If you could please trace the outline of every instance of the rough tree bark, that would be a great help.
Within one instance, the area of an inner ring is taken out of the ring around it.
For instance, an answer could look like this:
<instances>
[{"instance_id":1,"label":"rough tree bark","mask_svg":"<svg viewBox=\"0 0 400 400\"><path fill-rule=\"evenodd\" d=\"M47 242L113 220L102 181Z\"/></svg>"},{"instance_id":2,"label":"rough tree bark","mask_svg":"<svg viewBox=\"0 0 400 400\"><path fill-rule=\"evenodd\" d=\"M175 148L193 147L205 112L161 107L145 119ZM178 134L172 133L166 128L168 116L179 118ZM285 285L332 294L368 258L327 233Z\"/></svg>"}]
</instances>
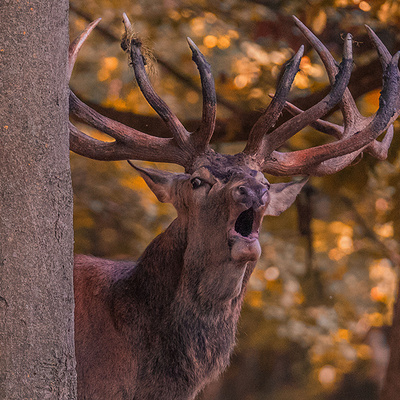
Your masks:
<instances>
[{"instance_id":1,"label":"rough tree bark","mask_svg":"<svg viewBox=\"0 0 400 400\"><path fill-rule=\"evenodd\" d=\"M72 194L70 180L68 127L68 103L66 74L68 39L68 0L47 1L35 0L18 1L2 0L0 4L1 23L0 28L0 399L76 399L76 386L73 335L73 298L72 275L73 236L72 227Z\"/></svg>"},{"instance_id":2,"label":"rough tree bark","mask_svg":"<svg viewBox=\"0 0 400 400\"><path fill-rule=\"evenodd\" d=\"M398 286L397 298L394 305L392 326L390 332L389 344L390 350L390 357L385 379L379 400L394 400L400 397L400 362L400 283L399 281ZM399 257L397 254L397 263L393 264L399 267L400 263Z\"/></svg>"}]
</instances>

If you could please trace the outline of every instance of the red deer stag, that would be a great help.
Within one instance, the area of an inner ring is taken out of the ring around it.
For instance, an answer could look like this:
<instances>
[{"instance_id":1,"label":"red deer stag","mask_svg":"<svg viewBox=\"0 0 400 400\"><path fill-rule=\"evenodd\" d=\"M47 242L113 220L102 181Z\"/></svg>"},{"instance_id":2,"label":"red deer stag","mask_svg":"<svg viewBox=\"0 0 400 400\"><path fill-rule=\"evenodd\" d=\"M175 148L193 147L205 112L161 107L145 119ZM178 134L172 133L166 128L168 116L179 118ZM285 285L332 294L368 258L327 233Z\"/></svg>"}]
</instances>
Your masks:
<instances>
[{"instance_id":1,"label":"red deer stag","mask_svg":"<svg viewBox=\"0 0 400 400\"><path fill-rule=\"evenodd\" d=\"M172 132L172 138L154 137L104 117L83 103L71 92L70 97L70 112L74 116L114 138L114 142L104 142L87 136L70 123L70 149L83 156L99 160L143 160L175 163L185 167L185 173L174 173L135 167L160 201L172 203L177 211L177 217L166 230L152 241L137 262L104 260L89 256L77 256L75 263L75 294L76 298L75 327L79 399L192 400L200 390L226 368L234 345L237 325L246 285L260 255L259 230L264 215L278 215L290 206L307 179L288 183L270 184L263 174L317 176L333 173L345 168L364 151L380 159L385 158L393 135L392 124L399 112L399 52L393 58L376 35L368 28L368 33L378 53L384 70L379 109L374 116L367 118L361 116L347 87L352 67L352 38L350 34L345 38L343 61L338 66L322 43L296 18L296 24L320 56L327 70L331 84L331 91L324 99L304 112L285 101L298 69L303 52L303 46L286 65L275 94L269 106L251 130L244 152L233 155L220 154L212 150L209 144L215 126L216 110L216 96L210 67L196 45L188 39L201 79L203 98L202 120L198 129L190 134L155 92L146 74L140 41L132 37L130 22L124 14L126 32L121 45L129 54L137 82L144 96ZM284 153L275 150L308 124L335 137L336 141L308 149ZM80 47L98 21L94 21L70 46L70 73ZM319 119L338 103L344 116L344 126L338 126ZM271 129L285 107L296 116L275 129ZM375 139L386 130L387 134L381 142Z\"/></svg>"}]
</instances>

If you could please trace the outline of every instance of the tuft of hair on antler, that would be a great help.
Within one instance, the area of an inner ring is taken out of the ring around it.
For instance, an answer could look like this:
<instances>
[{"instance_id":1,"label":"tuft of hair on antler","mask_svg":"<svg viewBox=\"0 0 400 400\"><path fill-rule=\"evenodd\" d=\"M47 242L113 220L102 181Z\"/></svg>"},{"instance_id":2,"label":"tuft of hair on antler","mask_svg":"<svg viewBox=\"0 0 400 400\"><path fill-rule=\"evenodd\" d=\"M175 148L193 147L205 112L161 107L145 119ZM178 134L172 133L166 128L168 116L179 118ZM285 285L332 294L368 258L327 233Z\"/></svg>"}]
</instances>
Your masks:
<instances>
[{"instance_id":1,"label":"tuft of hair on antler","mask_svg":"<svg viewBox=\"0 0 400 400\"><path fill-rule=\"evenodd\" d=\"M132 43L139 47L143 58L143 62L145 66L146 71L149 76L154 76L157 70L156 67L157 61L146 39L142 37L140 37L138 33L134 28L129 19L125 13L123 13L123 22L125 27L125 31L122 37L121 42L121 49L128 54L130 63L132 66L132 59L130 51L131 45Z\"/></svg>"}]
</instances>

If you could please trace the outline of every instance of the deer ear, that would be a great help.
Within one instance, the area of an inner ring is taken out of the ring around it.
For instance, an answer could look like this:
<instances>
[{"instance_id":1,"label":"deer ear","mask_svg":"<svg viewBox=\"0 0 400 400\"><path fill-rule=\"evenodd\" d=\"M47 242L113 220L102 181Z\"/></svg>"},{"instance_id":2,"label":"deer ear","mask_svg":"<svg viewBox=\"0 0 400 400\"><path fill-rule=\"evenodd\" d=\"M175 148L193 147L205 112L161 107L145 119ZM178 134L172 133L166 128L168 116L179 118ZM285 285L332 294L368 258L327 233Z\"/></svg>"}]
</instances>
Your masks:
<instances>
[{"instance_id":1,"label":"deer ear","mask_svg":"<svg viewBox=\"0 0 400 400\"><path fill-rule=\"evenodd\" d=\"M283 183L271 184L269 191L270 197L270 201L265 211L264 215L278 216L284 211L292 205L296 198L299 193L308 180L308 178L304 178L299 181L294 181L287 183Z\"/></svg>"},{"instance_id":2,"label":"deer ear","mask_svg":"<svg viewBox=\"0 0 400 400\"><path fill-rule=\"evenodd\" d=\"M172 190L174 183L179 175L182 174L173 173L161 170L157 170L148 168L142 168L138 167L132 163L128 159L128 162L132 167L138 171L150 189L155 195L160 202L167 203L173 203L173 190Z\"/></svg>"}]
</instances>

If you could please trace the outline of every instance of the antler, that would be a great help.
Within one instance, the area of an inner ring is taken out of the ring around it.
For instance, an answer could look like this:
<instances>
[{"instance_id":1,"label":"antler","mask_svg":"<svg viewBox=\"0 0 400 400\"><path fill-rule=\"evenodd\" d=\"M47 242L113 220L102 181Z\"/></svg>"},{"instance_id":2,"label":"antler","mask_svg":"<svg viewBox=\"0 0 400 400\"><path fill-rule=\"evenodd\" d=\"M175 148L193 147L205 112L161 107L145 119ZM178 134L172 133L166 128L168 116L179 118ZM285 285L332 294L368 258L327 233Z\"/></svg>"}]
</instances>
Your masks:
<instances>
[{"instance_id":1,"label":"antler","mask_svg":"<svg viewBox=\"0 0 400 400\"><path fill-rule=\"evenodd\" d=\"M140 89L148 102L166 124L172 133L173 138L160 138L149 135L103 116L79 100L71 90L70 95L70 113L87 124L116 139L112 142L105 142L91 137L82 132L70 122L70 147L72 151L87 157L100 160L120 160L131 159L175 163L189 169L194 159L208 150L211 137L214 130L216 117L216 94L210 66L196 45L188 38L193 60L196 64L200 73L203 96L203 108L202 121L199 128L193 133L188 132L163 100L156 93L150 82L145 69L145 62L141 52L141 42L132 35L132 28L128 17L124 13L125 36L122 44L129 52L136 79ZM71 74L77 55L83 43L100 20L100 18L90 24L70 46L69 55L69 75Z\"/></svg>"},{"instance_id":2,"label":"antler","mask_svg":"<svg viewBox=\"0 0 400 400\"><path fill-rule=\"evenodd\" d=\"M285 100L299 68L304 49L303 45L287 64L274 96L266 111L253 126L243 156L262 171L275 175L324 175L336 172L350 164L365 151L379 159L385 159L394 133L392 124L399 114L400 104L399 88L400 74L398 67L400 52L392 57L387 49L371 29L367 27L369 36L377 51L384 71L380 105L374 116L365 118L359 113L354 100L347 88L352 66L352 37L349 33L345 39L342 63L338 66L330 53L311 31L294 17L295 23L320 56L326 68L332 88L326 97L304 112ZM70 148L79 154L99 160L118 160L131 159L177 163L189 171L196 158L210 150L209 143L214 130L216 117L216 93L210 67L197 46L188 37L188 42L200 74L203 94L203 110L201 124L195 132L189 133L167 105L155 92L145 70L145 61L141 53L141 42L133 36L130 22L124 13L125 35L122 45L129 52L136 79L145 98L170 129L173 138L160 138L149 135L102 116L82 102L71 92L70 97L70 112L78 118L115 139L113 142L104 142L86 135L70 123ZM307 125L334 137L337 141L308 149L284 153L275 150ZM85 30L70 46L69 74L71 74L79 49L100 19L87 26ZM319 119L339 103L344 121L343 127ZM284 108L293 114L293 118L270 132ZM386 135L380 143L375 139L386 130Z\"/></svg>"},{"instance_id":3,"label":"antler","mask_svg":"<svg viewBox=\"0 0 400 400\"><path fill-rule=\"evenodd\" d=\"M399 82L400 74L398 64L400 53L392 57L389 52L372 30L367 26L368 33L378 53L384 71L383 78L383 88L381 93L379 109L374 116L366 118L361 116L347 87L352 60L351 55L351 35L347 35L344 46L344 58L339 68L327 49L306 26L294 17L297 26L320 56L326 68L332 87L331 92L316 105L305 111L301 110L287 102L284 107L295 116L268 134L262 122L270 112L271 107L277 97L281 97L281 93L278 89L267 111L254 126L258 140L247 145L244 152L260 165L262 171L276 175L311 175L318 176L333 173L342 169L353 162L364 150L379 159L385 159L393 136L393 128L392 124L399 114ZM286 153L275 151L283 143L307 125L310 125L322 132L334 136L337 140L336 142L318 146L314 148ZM319 119L330 110L339 102L344 119L344 127L339 126ZM374 140L386 130L387 134L381 142ZM271 125L275 123L276 118Z\"/></svg>"}]
</instances>

